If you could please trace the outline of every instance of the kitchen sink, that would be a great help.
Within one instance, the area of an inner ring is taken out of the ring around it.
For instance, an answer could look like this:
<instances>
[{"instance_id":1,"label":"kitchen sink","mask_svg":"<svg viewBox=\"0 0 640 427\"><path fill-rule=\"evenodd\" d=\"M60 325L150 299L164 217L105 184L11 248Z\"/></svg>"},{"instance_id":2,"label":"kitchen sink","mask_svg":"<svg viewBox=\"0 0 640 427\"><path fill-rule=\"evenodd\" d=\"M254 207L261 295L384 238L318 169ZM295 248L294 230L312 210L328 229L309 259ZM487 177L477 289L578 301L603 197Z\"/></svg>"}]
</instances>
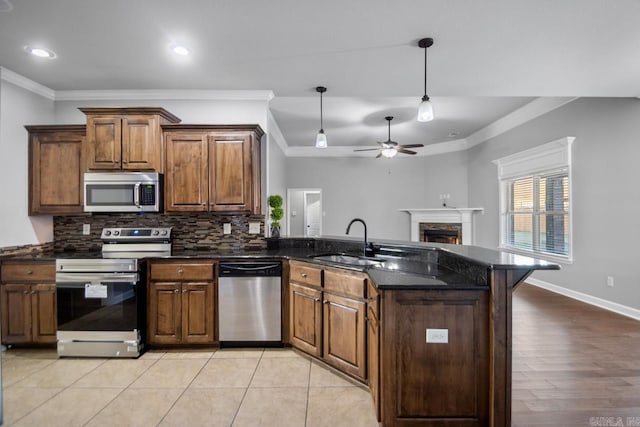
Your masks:
<instances>
[{"instance_id":1,"label":"kitchen sink","mask_svg":"<svg viewBox=\"0 0 640 427\"><path fill-rule=\"evenodd\" d=\"M323 255L312 256L312 258L316 260L340 264L352 265L361 266L368 266L377 265L385 261L380 259L342 254L325 254Z\"/></svg>"}]
</instances>

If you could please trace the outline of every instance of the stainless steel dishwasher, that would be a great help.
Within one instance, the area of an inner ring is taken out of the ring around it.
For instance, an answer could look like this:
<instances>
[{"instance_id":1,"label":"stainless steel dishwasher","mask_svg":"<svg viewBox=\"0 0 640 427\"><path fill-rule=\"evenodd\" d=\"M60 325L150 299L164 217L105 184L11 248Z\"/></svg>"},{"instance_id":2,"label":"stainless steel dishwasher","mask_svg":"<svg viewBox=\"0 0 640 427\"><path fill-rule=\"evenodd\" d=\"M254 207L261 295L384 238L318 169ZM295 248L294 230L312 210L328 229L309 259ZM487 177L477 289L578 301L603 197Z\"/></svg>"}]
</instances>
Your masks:
<instances>
[{"instance_id":1,"label":"stainless steel dishwasher","mask_svg":"<svg viewBox=\"0 0 640 427\"><path fill-rule=\"evenodd\" d=\"M226 347L239 346L282 346L281 285L281 272L282 268L280 262L222 262L219 267L218 298L219 330L219 338L221 345Z\"/></svg>"}]
</instances>

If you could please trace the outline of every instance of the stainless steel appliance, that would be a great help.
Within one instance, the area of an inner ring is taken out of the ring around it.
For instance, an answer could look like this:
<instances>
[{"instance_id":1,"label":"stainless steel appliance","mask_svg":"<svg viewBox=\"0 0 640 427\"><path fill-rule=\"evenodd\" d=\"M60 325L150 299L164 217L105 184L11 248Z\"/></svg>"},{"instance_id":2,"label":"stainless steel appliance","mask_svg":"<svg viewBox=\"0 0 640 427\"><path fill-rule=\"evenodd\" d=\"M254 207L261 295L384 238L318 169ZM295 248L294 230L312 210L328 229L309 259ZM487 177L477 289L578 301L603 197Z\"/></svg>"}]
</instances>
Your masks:
<instances>
[{"instance_id":1,"label":"stainless steel appliance","mask_svg":"<svg viewBox=\"0 0 640 427\"><path fill-rule=\"evenodd\" d=\"M57 350L59 356L128 357L139 357L144 347L146 297L144 272L140 267L139 259L148 256L165 256L171 254L171 228L104 228L101 237L103 242L101 258L65 258L56 260L56 291L58 310Z\"/></svg>"},{"instance_id":2,"label":"stainless steel appliance","mask_svg":"<svg viewBox=\"0 0 640 427\"><path fill-rule=\"evenodd\" d=\"M222 346L253 345L281 345L282 336L281 303L281 262L235 262L233 263L221 263L219 267L218 300L219 326L219 338Z\"/></svg>"},{"instance_id":3,"label":"stainless steel appliance","mask_svg":"<svg viewBox=\"0 0 640 427\"><path fill-rule=\"evenodd\" d=\"M84 173L84 212L160 212L162 208L161 200L162 192L162 174L147 172L128 172L94 173Z\"/></svg>"}]
</instances>

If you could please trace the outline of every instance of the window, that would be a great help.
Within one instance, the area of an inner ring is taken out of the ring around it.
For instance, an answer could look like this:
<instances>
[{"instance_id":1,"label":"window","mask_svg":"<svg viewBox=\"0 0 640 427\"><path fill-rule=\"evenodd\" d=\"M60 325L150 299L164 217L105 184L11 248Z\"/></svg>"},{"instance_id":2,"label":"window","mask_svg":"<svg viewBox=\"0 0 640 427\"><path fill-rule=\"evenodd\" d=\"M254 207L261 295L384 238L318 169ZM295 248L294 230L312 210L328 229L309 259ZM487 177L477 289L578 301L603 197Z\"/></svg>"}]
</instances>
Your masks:
<instances>
[{"instance_id":1,"label":"window","mask_svg":"<svg viewBox=\"0 0 640 427\"><path fill-rule=\"evenodd\" d=\"M573 138L562 139L494 161L498 166L498 176L500 183L500 248L558 261L571 261L571 228L570 167L570 149Z\"/></svg>"}]
</instances>

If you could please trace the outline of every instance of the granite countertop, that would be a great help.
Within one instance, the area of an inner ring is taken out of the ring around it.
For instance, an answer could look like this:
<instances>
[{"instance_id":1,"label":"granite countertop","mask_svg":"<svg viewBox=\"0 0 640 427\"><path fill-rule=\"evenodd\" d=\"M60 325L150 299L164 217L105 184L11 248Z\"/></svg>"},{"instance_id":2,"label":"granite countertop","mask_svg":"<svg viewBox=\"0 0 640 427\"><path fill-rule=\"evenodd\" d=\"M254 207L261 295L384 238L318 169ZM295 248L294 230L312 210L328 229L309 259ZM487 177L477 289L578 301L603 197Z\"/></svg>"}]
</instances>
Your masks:
<instances>
[{"instance_id":1,"label":"granite countertop","mask_svg":"<svg viewBox=\"0 0 640 427\"><path fill-rule=\"evenodd\" d=\"M330 253L347 253L357 256L362 253L352 250L362 246L353 244L363 240L355 238L333 237L314 239L304 238L283 240L294 243L291 247L283 246L273 249L258 249L233 251L202 248L202 250L190 249L173 249L171 256L153 256L148 259L182 258L254 260L263 259L285 259L309 262L324 266L329 266L368 273L378 289L487 289L487 270L496 269L530 270L547 269L559 269L558 265L545 261L480 247L442 244L389 241L378 240L374 242L381 253L375 257L382 262L372 265L360 265L346 264L314 259L314 256ZM56 252L49 251L22 255L0 256L0 260L52 260L66 258L101 258L101 251L72 251ZM309 242L320 243L322 248L311 247Z\"/></svg>"}]
</instances>

